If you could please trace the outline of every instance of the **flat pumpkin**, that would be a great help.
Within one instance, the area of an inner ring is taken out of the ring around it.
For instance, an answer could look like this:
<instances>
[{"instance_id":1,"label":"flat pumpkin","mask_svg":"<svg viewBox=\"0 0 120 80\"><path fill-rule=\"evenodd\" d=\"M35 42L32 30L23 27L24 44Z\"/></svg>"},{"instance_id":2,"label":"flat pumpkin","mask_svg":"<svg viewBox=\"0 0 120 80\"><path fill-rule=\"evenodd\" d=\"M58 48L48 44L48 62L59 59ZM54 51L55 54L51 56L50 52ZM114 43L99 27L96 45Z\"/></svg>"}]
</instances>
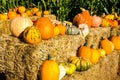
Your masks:
<instances>
[{"instance_id":1,"label":"flat pumpkin","mask_svg":"<svg viewBox=\"0 0 120 80\"><path fill-rule=\"evenodd\" d=\"M35 27L36 27L40 30L42 39L46 40L47 39L52 38L54 35L54 27L50 19L46 17L41 17L40 19L39 17L35 23Z\"/></svg>"},{"instance_id":2,"label":"flat pumpkin","mask_svg":"<svg viewBox=\"0 0 120 80\"><path fill-rule=\"evenodd\" d=\"M19 16L17 17L16 17L13 19L12 20L10 23L10 30L12 34L16 37L19 37L20 35L25 29L26 28L29 26L32 26L33 24L32 20L28 17Z\"/></svg>"}]
</instances>

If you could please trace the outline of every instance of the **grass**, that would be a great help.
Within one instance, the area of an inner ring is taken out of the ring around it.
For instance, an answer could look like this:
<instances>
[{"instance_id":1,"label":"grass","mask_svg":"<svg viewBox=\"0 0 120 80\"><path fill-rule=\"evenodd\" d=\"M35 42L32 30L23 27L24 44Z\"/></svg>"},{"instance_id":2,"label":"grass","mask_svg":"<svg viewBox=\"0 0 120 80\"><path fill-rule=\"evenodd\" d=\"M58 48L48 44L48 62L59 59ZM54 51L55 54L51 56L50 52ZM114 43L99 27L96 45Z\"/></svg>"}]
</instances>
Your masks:
<instances>
[{"instance_id":1,"label":"grass","mask_svg":"<svg viewBox=\"0 0 120 80\"><path fill-rule=\"evenodd\" d=\"M80 9L80 7L82 7L89 10L91 15L95 15L94 14L98 15L102 15L103 13L108 14L112 13L113 12L118 12L116 13L120 14L120 7L117 5L120 5L120 4L119 0L0 0L0 13L5 13L11 8L18 7L16 6L22 5L26 7L26 8L30 8L34 6L36 6L43 10L50 10L51 13L56 15L58 20L65 21L63 20L67 20L71 21L76 14L80 12L81 12Z\"/></svg>"}]
</instances>

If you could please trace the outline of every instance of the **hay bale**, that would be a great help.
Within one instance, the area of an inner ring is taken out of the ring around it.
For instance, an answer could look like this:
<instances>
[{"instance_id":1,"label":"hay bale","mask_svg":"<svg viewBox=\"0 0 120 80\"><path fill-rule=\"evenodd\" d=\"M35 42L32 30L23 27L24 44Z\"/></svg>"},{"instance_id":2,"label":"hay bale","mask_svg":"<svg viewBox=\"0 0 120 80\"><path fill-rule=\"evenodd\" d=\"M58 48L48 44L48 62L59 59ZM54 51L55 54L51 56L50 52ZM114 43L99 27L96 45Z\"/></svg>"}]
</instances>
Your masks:
<instances>
[{"instance_id":1,"label":"hay bale","mask_svg":"<svg viewBox=\"0 0 120 80\"><path fill-rule=\"evenodd\" d=\"M9 21L7 20L0 20L0 37L2 33L3 34L6 34L11 35L11 33L9 29Z\"/></svg>"},{"instance_id":2,"label":"hay bale","mask_svg":"<svg viewBox=\"0 0 120 80\"><path fill-rule=\"evenodd\" d=\"M110 29L111 31L110 27L105 28L101 27L97 28L91 28L89 33L86 37L86 46L88 46L96 49L97 48L99 47L99 43L101 39L110 37Z\"/></svg>"},{"instance_id":3,"label":"hay bale","mask_svg":"<svg viewBox=\"0 0 120 80\"><path fill-rule=\"evenodd\" d=\"M3 34L5 35L0 36L0 45L1 51L0 49L1 58L0 62L2 67L0 67L0 72L6 73L5 74L8 80L24 80L22 79L29 80L37 80L37 76L39 69L39 68L43 61L44 60L46 59L48 53L49 55L49 52L52 56L57 62L62 61L66 61L68 57L72 55L76 55L76 52L79 46L84 44L84 38L79 35L73 36L72 35L66 36L68 35L61 36L57 36L48 40L42 40L42 42L41 43L37 45L33 45L27 44L23 42L22 43L19 39L12 36L7 35ZM72 40L71 38L72 36Z\"/></svg>"}]
</instances>

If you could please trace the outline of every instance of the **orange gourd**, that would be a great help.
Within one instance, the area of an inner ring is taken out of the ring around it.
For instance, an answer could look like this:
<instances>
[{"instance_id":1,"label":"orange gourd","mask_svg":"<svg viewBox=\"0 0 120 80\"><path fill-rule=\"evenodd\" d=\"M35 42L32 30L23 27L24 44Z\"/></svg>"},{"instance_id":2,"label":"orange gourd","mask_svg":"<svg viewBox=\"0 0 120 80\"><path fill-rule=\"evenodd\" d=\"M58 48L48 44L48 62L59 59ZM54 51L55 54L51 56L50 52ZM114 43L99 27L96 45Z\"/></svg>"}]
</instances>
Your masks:
<instances>
[{"instance_id":1,"label":"orange gourd","mask_svg":"<svg viewBox=\"0 0 120 80\"><path fill-rule=\"evenodd\" d=\"M59 80L59 76L60 72L59 67L56 61L52 60L48 58L48 59L43 62L40 68L40 80Z\"/></svg>"},{"instance_id":2,"label":"orange gourd","mask_svg":"<svg viewBox=\"0 0 120 80\"><path fill-rule=\"evenodd\" d=\"M11 10L7 13L8 19L12 19L16 17L17 15L18 14L14 11L11 11Z\"/></svg>"},{"instance_id":3,"label":"orange gourd","mask_svg":"<svg viewBox=\"0 0 120 80\"><path fill-rule=\"evenodd\" d=\"M12 34L16 37L19 37L20 35L25 29L26 28L29 26L32 26L33 24L32 20L28 17L19 16L17 17L16 17L13 19L12 20L10 23L10 30Z\"/></svg>"},{"instance_id":4,"label":"orange gourd","mask_svg":"<svg viewBox=\"0 0 120 80\"><path fill-rule=\"evenodd\" d=\"M90 60L92 64L94 64L98 63L99 59L100 59L100 55L97 49L91 49L91 55Z\"/></svg>"},{"instance_id":5,"label":"orange gourd","mask_svg":"<svg viewBox=\"0 0 120 80\"><path fill-rule=\"evenodd\" d=\"M90 60L91 55L91 51L90 47L85 46L81 46L78 50L77 56L80 57L84 57Z\"/></svg>"},{"instance_id":6,"label":"orange gourd","mask_svg":"<svg viewBox=\"0 0 120 80\"><path fill-rule=\"evenodd\" d=\"M51 21L48 17L41 17L40 19L39 17L35 23L35 26L40 30L42 39L44 39L45 40L50 38L54 36L54 27Z\"/></svg>"},{"instance_id":7,"label":"orange gourd","mask_svg":"<svg viewBox=\"0 0 120 80\"><path fill-rule=\"evenodd\" d=\"M26 10L27 9L23 6L19 6L18 8L18 12L21 14L25 12Z\"/></svg>"},{"instance_id":8,"label":"orange gourd","mask_svg":"<svg viewBox=\"0 0 120 80\"><path fill-rule=\"evenodd\" d=\"M66 27L64 25L60 24L59 23L56 27L60 28L59 29L59 34L64 35L66 31Z\"/></svg>"},{"instance_id":9,"label":"orange gourd","mask_svg":"<svg viewBox=\"0 0 120 80\"><path fill-rule=\"evenodd\" d=\"M120 50L120 36L112 36L111 40L114 45L115 49L116 50Z\"/></svg>"},{"instance_id":10,"label":"orange gourd","mask_svg":"<svg viewBox=\"0 0 120 80\"><path fill-rule=\"evenodd\" d=\"M111 41L106 38L102 40L101 39L100 44L101 48L105 50L106 54L111 54L114 49L114 45Z\"/></svg>"},{"instance_id":11,"label":"orange gourd","mask_svg":"<svg viewBox=\"0 0 120 80\"><path fill-rule=\"evenodd\" d=\"M73 19L73 23L77 26L80 24L87 24L90 29L91 25L91 17L88 10L82 9L82 12L77 14L77 16L76 14L74 18Z\"/></svg>"}]
</instances>

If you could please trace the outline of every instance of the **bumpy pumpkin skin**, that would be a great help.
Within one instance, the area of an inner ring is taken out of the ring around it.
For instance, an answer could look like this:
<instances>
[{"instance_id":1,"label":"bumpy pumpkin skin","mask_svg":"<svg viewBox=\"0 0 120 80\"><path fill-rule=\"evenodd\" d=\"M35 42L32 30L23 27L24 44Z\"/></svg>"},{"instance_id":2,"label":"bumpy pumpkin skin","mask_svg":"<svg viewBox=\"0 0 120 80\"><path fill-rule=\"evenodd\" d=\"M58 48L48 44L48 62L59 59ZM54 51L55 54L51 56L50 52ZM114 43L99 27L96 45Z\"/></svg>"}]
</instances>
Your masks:
<instances>
[{"instance_id":1,"label":"bumpy pumpkin skin","mask_svg":"<svg viewBox=\"0 0 120 80\"><path fill-rule=\"evenodd\" d=\"M31 27L27 27L24 31L23 34L23 38L25 42L32 44L36 44L40 42L41 42L41 34L39 30L40 29L35 28L37 27L32 26Z\"/></svg>"},{"instance_id":2,"label":"bumpy pumpkin skin","mask_svg":"<svg viewBox=\"0 0 120 80\"><path fill-rule=\"evenodd\" d=\"M53 60L45 60L42 65L40 71L40 80L59 80L59 76L60 72L58 64Z\"/></svg>"},{"instance_id":3,"label":"bumpy pumpkin skin","mask_svg":"<svg viewBox=\"0 0 120 80\"><path fill-rule=\"evenodd\" d=\"M32 26L33 24L32 20L30 18L21 16L19 16L15 18L11 21L10 26L10 30L12 34L16 37L19 37L20 35L25 29L26 28L29 26Z\"/></svg>"},{"instance_id":4,"label":"bumpy pumpkin skin","mask_svg":"<svg viewBox=\"0 0 120 80\"><path fill-rule=\"evenodd\" d=\"M41 17L40 19L39 17L35 23L35 27L36 27L40 30L42 39L45 40L53 37L54 35L54 27L52 23L49 18L45 17Z\"/></svg>"}]
</instances>

